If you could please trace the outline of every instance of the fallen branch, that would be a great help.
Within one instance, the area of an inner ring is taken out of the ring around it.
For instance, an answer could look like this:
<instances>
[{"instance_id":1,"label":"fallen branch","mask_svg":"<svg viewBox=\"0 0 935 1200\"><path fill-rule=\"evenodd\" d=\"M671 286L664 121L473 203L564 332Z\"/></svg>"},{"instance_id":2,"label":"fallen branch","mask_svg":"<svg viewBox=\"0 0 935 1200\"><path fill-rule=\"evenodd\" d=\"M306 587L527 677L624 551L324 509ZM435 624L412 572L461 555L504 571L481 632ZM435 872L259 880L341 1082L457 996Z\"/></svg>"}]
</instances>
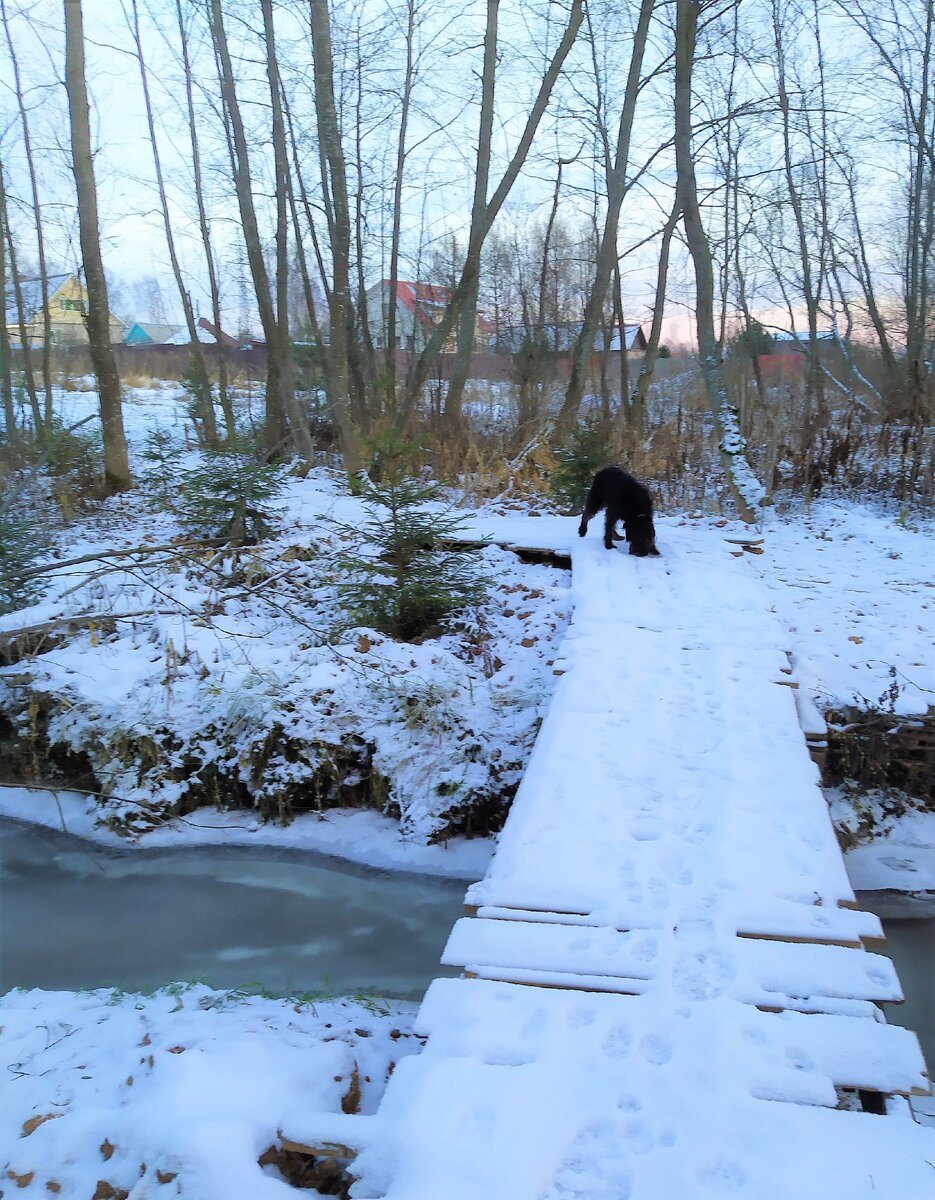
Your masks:
<instances>
[{"instance_id":1,"label":"fallen branch","mask_svg":"<svg viewBox=\"0 0 935 1200\"><path fill-rule=\"evenodd\" d=\"M147 609L131 612L111 613L103 612L85 613L51 619L51 620L11 630L0 630L0 647L4 647L22 637L51 633L60 628L66 628L72 625L91 624L105 624L110 621L165 615L170 616L179 615L178 609Z\"/></svg>"},{"instance_id":2,"label":"fallen branch","mask_svg":"<svg viewBox=\"0 0 935 1200\"><path fill-rule=\"evenodd\" d=\"M212 539L195 539L150 546L145 544L135 547L92 552L72 559L48 562L21 572L22 578L28 578L101 559L127 557L141 554L145 555L168 551L178 551L197 548L208 548L229 543L230 538L214 538Z\"/></svg>"}]
</instances>

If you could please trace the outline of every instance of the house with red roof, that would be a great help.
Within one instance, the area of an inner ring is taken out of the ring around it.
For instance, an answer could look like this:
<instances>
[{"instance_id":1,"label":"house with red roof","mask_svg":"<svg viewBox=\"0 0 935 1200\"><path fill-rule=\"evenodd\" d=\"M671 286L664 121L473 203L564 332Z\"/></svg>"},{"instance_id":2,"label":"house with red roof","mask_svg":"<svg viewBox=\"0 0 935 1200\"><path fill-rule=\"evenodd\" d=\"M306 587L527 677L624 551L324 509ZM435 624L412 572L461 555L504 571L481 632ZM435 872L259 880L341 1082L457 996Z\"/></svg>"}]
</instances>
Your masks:
<instances>
[{"instance_id":1,"label":"house with red roof","mask_svg":"<svg viewBox=\"0 0 935 1200\"><path fill-rule=\"evenodd\" d=\"M395 286L396 334L396 348L401 351L417 353L423 350L451 299L452 289L447 286L398 280ZM390 308L393 302L391 280L382 279L366 291L368 323L374 348L385 349ZM479 313L476 323L475 334L475 350L488 352L494 329L490 322ZM442 352L452 352L456 347L453 333L442 346Z\"/></svg>"}]
</instances>

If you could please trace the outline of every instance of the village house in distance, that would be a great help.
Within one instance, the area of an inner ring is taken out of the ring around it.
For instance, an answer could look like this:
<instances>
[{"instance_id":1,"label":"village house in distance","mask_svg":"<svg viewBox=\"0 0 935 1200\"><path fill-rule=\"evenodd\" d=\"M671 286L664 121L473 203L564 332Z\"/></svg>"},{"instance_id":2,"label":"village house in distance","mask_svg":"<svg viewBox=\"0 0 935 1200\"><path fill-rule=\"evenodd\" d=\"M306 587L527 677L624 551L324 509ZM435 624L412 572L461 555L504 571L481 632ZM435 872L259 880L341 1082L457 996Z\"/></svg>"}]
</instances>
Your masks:
<instances>
[{"instance_id":1,"label":"village house in distance","mask_svg":"<svg viewBox=\"0 0 935 1200\"><path fill-rule=\"evenodd\" d=\"M396 350L420 353L425 347L452 296L452 288L433 284L396 281ZM391 297L391 280L383 279L370 287L366 292L368 323L374 348L384 350ZM491 323L483 315L478 314L475 329L475 350L483 352L489 351L493 330ZM454 352L455 338L453 333L442 347L442 353Z\"/></svg>"},{"instance_id":2,"label":"village house in distance","mask_svg":"<svg viewBox=\"0 0 935 1200\"><path fill-rule=\"evenodd\" d=\"M49 331L51 346L88 345L88 339L84 316L87 309L87 291L73 272L46 276L46 282L50 320ZM29 348L41 348L44 342L45 330L42 281L38 278L19 280L19 291L22 303L21 311L15 288L8 282L5 300L5 322L12 349L23 347L23 328ZM118 345L123 339L126 327L124 322L111 312L109 316L110 342Z\"/></svg>"}]
</instances>

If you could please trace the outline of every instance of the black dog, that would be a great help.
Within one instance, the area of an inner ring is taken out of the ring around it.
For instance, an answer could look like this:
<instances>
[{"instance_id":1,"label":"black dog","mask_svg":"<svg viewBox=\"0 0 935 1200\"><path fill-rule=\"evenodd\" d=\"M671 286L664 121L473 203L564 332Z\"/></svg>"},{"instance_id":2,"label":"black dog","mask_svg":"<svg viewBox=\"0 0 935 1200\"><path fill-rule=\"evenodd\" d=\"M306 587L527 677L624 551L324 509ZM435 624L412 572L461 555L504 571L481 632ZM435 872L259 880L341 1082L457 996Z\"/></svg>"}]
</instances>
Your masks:
<instances>
[{"instance_id":1,"label":"black dog","mask_svg":"<svg viewBox=\"0 0 935 1200\"><path fill-rule=\"evenodd\" d=\"M618 467L610 466L598 471L591 485L581 518L578 532L581 537L585 536L590 519L602 509L606 509L604 540L605 547L612 550L614 540L622 540L615 528L619 520L623 522L630 555L639 556L660 555L655 543L655 532L652 517L653 509L651 496L646 488L632 476Z\"/></svg>"}]
</instances>

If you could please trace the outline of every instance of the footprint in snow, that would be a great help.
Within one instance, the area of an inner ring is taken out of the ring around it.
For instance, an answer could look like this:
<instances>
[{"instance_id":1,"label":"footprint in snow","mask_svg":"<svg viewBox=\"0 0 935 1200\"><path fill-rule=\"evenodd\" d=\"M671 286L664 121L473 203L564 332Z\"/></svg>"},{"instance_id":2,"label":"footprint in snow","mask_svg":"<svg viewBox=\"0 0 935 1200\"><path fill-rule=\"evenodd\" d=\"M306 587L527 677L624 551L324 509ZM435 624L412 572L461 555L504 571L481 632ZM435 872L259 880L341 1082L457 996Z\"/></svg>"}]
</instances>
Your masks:
<instances>
[{"instance_id":1,"label":"footprint in snow","mask_svg":"<svg viewBox=\"0 0 935 1200\"><path fill-rule=\"evenodd\" d=\"M567 1015L567 1024L572 1028L583 1028L589 1026L594 1023L595 1018L595 1014L593 1009L580 1006L570 1009Z\"/></svg>"},{"instance_id":2,"label":"footprint in snow","mask_svg":"<svg viewBox=\"0 0 935 1200\"><path fill-rule=\"evenodd\" d=\"M728 956L720 950L712 949L686 954L679 959L673 970L673 981L676 988L681 994L696 1000L707 1000L715 998L723 994L735 978L735 969Z\"/></svg>"},{"instance_id":3,"label":"footprint in snow","mask_svg":"<svg viewBox=\"0 0 935 1200\"><path fill-rule=\"evenodd\" d=\"M656 840L662 836L666 829L665 823L657 818L647 816L632 820L629 825L629 830L634 839L641 841L647 841Z\"/></svg>"},{"instance_id":4,"label":"footprint in snow","mask_svg":"<svg viewBox=\"0 0 935 1200\"><path fill-rule=\"evenodd\" d=\"M746 1173L738 1163L728 1159L720 1159L702 1168L697 1173L698 1181L707 1189L713 1192L724 1194L737 1193L742 1189L746 1180Z\"/></svg>"},{"instance_id":5,"label":"footprint in snow","mask_svg":"<svg viewBox=\"0 0 935 1200\"><path fill-rule=\"evenodd\" d=\"M639 1044L640 1053L647 1062L653 1065L663 1065L669 1061L672 1055L672 1048L667 1039L655 1034L646 1034L641 1040Z\"/></svg>"},{"instance_id":6,"label":"footprint in snow","mask_svg":"<svg viewBox=\"0 0 935 1200\"><path fill-rule=\"evenodd\" d=\"M629 1030L623 1026L617 1026L610 1030L603 1041L602 1048L605 1054L611 1057L622 1058L629 1054L632 1042L632 1036Z\"/></svg>"},{"instance_id":7,"label":"footprint in snow","mask_svg":"<svg viewBox=\"0 0 935 1200\"><path fill-rule=\"evenodd\" d=\"M655 1144L655 1140L649 1128L643 1123L639 1121L630 1121L623 1130L623 1138L628 1148L632 1153L642 1156L651 1152Z\"/></svg>"}]
</instances>

